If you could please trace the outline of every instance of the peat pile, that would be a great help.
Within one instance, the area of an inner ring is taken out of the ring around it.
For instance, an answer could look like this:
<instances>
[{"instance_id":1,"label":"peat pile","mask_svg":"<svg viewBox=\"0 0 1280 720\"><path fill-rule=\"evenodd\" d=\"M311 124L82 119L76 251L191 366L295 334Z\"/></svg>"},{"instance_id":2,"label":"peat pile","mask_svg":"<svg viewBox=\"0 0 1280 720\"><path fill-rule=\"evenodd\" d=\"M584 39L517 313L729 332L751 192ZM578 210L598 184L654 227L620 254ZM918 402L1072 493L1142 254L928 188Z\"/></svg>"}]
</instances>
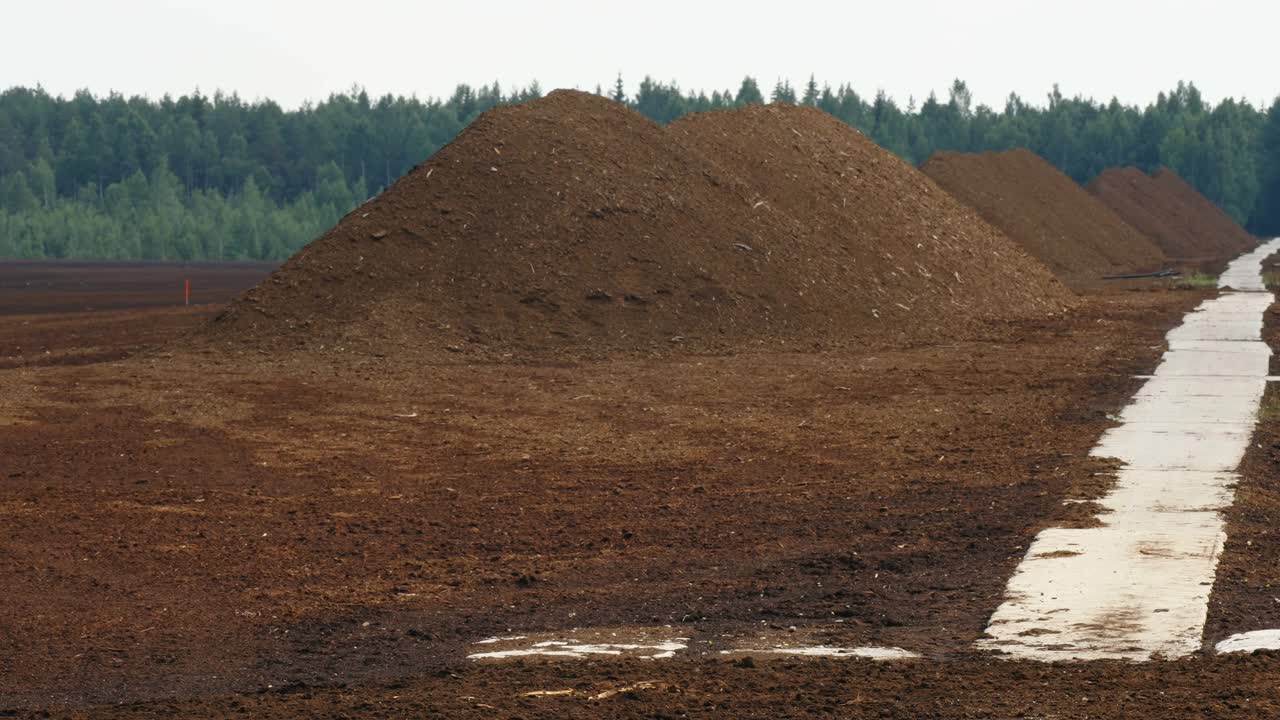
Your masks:
<instances>
[{"instance_id":1,"label":"peat pile","mask_svg":"<svg viewBox=\"0 0 1280 720\"><path fill-rule=\"evenodd\" d=\"M488 356L592 355L674 348L708 351L755 345L800 347L868 340L925 341L936 331L952 336L990 320L1042 317L1070 303L1070 295L1046 271L917 172L820 113L787 111L788 120L731 140L746 153L776 152L797 169L825 155L824 166L794 181L789 200L753 187L675 139L673 133L619 104L581 92L558 91L532 103L489 110L439 152L300 251L266 281L233 304L204 334L218 344L269 351L293 348L411 357L443 351ZM823 196L833 212L813 218L799 199L839 176L848 180ZM722 115L728 129L752 113Z\"/></svg>"},{"instance_id":2,"label":"peat pile","mask_svg":"<svg viewBox=\"0 0 1280 720\"><path fill-rule=\"evenodd\" d=\"M922 171L1045 264L1060 279L1076 290L1100 287L1103 275L1152 271L1160 269L1165 257L1157 246L1051 164L1024 148L1000 153L937 153L920 167Z\"/></svg>"},{"instance_id":3,"label":"peat pile","mask_svg":"<svg viewBox=\"0 0 1280 720\"><path fill-rule=\"evenodd\" d=\"M1151 176L1152 181L1168 195L1177 199L1186 206L1199 226L1203 226L1202 236L1212 239L1216 246L1220 246L1228 251L1230 257L1254 248L1259 241L1236 222L1222 209L1199 192L1176 173L1166 168L1159 168Z\"/></svg>"},{"instance_id":4,"label":"peat pile","mask_svg":"<svg viewBox=\"0 0 1280 720\"><path fill-rule=\"evenodd\" d=\"M1107 169L1090 183L1086 189L1127 222L1153 240L1170 259L1186 265L1214 266L1256 245L1256 240L1215 205L1171 171L1159 170L1151 177L1134 167Z\"/></svg>"},{"instance_id":5,"label":"peat pile","mask_svg":"<svg viewBox=\"0 0 1280 720\"><path fill-rule=\"evenodd\" d=\"M770 105L688 114L668 126L677 141L741 178L753 190L752 209L793 217L803 227L805 244L794 258L824 268L834 277L836 301L874 335L898 332L926 336L946 335L951 324L1024 313L1027 308L1060 307L1071 302L1070 293L1051 277L1042 265L911 166L829 114L806 106ZM876 321L867 323L868 308Z\"/></svg>"}]
</instances>

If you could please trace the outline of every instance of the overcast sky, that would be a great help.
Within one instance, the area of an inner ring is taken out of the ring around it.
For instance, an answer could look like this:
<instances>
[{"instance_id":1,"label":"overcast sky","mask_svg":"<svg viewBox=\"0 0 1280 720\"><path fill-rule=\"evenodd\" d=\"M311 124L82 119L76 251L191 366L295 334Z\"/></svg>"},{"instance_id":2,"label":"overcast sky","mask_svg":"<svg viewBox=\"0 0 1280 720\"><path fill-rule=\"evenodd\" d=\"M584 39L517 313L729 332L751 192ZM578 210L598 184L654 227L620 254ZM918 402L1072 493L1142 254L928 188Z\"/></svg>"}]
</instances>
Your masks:
<instances>
[{"instance_id":1,"label":"overcast sky","mask_svg":"<svg viewBox=\"0 0 1280 720\"><path fill-rule=\"evenodd\" d=\"M623 3L580 0L353 1L303 0L7 0L0 46L0 86L41 84L51 93L68 95L80 88L152 96L221 89L249 99L272 98L289 107L361 84L372 94L448 95L459 81L477 85L498 80L507 88L537 79L543 88L608 86L620 71L631 94L644 74L691 89L736 89L744 74L756 77L767 91L779 77L800 85L812 74L834 86L846 81L868 96L882 87L902 103L936 90L941 98L954 77L966 79L977 101L1000 107L1010 90L1039 105L1055 81L1065 93L1144 104L1181 79L1194 81L1209 101L1229 96L1268 104L1280 91L1274 36L1280 25L1280 4L1273 1L1110 0L1024 1L884 0L862 2L653 0Z\"/></svg>"}]
</instances>

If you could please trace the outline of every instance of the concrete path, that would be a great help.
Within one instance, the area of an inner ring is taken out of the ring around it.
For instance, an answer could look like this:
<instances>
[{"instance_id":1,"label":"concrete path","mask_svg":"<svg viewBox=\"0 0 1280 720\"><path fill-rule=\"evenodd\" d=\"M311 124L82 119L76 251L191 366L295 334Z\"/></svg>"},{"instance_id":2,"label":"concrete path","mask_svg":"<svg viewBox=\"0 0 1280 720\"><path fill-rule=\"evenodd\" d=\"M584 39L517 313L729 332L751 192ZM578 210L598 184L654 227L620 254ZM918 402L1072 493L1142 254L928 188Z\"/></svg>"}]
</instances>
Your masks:
<instances>
[{"instance_id":1,"label":"concrete path","mask_svg":"<svg viewBox=\"0 0 1280 720\"><path fill-rule=\"evenodd\" d=\"M1199 650L1217 563L1226 536L1221 510L1232 503L1236 470L1252 437L1256 415L1267 381L1271 349L1260 339L1264 313L1274 300L1261 279L1261 261L1280 250L1280 240L1274 240L1235 260L1219 279L1224 294L1201 305L1167 336L1169 348L1159 367L1120 416L1122 424L1106 433L1091 454L1123 461L1115 488L1099 503L1106 509L1099 527L1084 529L1048 528L1039 534L1008 584L1005 601L994 614L979 648L1003 651L1013 658L1039 660L1176 658Z\"/></svg>"}]
</instances>

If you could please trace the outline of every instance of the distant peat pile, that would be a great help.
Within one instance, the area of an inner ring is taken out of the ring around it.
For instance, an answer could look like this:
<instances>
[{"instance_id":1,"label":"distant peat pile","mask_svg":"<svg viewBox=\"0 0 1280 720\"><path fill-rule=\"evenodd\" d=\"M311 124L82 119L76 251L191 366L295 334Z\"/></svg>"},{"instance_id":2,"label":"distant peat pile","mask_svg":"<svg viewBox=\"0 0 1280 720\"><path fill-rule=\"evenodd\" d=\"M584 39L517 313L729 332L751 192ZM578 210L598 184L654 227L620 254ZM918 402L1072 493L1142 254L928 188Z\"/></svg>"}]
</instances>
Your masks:
<instances>
[{"instance_id":1,"label":"distant peat pile","mask_svg":"<svg viewBox=\"0 0 1280 720\"><path fill-rule=\"evenodd\" d=\"M1160 168L1151 175L1152 181L1168 195L1178 199L1191 210L1192 217L1196 220L1201 236L1212 238L1214 247L1221 247L1231 256L1238 255L1258 245L1258 240L1231 218L1226 212L1195 189L1176 173L1166 168Z\"/></svg>"},{"instance_id":2,"label":"distant peat pile","mask_svg":"<svg viewBox=\"0 0 1280 720\"><path fill-rule=\"evenodd\" d=\"M213 344L238 349L327 351L416 358L453 353L489 359L611 356L621 353L714 352L751 348L798 349L858 342L909 342L956 336L990 321L1045 317L1071 303L1073 297L1048 272L919 173L838 122L812 110L754 108L693 118L669 130L612 101L574 91L558 91L526 105L494 108L479 118L446 147L300 251L265 282L234 303L204 333ZM738 151L720 153L711 137L724 133Z\"/></svg>"},{"instance_id":3,"label":"distant peat pile","mask_svg":"<svg viewBox=\"0 0 1280 720\"><path fill-rule=\"evenodd\" d=\"M1000 153L937 153L920 167L923 172L1046 265L1057 277L1078 292L1104 287L1103 276L1160 270L1165 256L1159 247L1060 171L1029 150L1019 149Z\"/></svg>"},{"instance_id":4,"label":"distant peat pile","mask_svg":"<svg viewBox=\"0 0 1280 720\"><path fill-rule=\"evenodd\" d=\"M1153 240L1165 253L1170 260L1184 266L1218 269L1230 258L1255 245L1257 241L1215 205L1169 170L1159 170L1151 177L1134 167L1105 170L1088 185L1088 190L1127 222Z\"/></svg>"}]
</instances>

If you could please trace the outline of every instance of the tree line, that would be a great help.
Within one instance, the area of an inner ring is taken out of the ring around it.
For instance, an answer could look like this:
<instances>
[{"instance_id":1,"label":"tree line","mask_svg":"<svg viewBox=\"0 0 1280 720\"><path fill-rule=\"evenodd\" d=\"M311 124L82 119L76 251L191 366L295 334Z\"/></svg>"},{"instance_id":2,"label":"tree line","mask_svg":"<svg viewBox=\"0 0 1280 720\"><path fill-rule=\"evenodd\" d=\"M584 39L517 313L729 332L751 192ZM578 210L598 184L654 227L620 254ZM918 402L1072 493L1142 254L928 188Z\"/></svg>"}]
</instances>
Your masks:
<instances>
[{"instance_id":1,"label":"tree line","mask_svg":"<svg viewBox=\"0 0 1280 720\"><path fill-rule=\"evenodd\" d=\"M247 102L233 94L166 96L158 100L112 94L99 98L83 90L68 98L17 86L0 94L0 257L83 257L165 259L283 259L449 141L478 114L498 104L523 102L542 95L537 84L507 92L496 83L476 88L460 84L449 98L422 99L388 95L373 100L359 87L290 111L269 100ZM736 90L692 92L646 77L630 95L620 77L610 87L594 89L663 124L690 112L769 102L813 105L860 130L882 146L916 165L938 150L981 151L1028 147L1083 184L1108 167L1135 165L1147 171L1168 165L1237 220L1257 233L1280 234L1280 97L1266 110L1232 98L1210 105L1193 84L1182 83L1144 108L1063 95L1056 86L1039 105L1010 94L1002 109L975 103L966 82L955 80L943 99L935 95L901 104L883 91L867 99L846 83L833 88L812 78L799 88L780 80L766 93L755 79L747 76Z\"/></svg>"}]
</instances>

